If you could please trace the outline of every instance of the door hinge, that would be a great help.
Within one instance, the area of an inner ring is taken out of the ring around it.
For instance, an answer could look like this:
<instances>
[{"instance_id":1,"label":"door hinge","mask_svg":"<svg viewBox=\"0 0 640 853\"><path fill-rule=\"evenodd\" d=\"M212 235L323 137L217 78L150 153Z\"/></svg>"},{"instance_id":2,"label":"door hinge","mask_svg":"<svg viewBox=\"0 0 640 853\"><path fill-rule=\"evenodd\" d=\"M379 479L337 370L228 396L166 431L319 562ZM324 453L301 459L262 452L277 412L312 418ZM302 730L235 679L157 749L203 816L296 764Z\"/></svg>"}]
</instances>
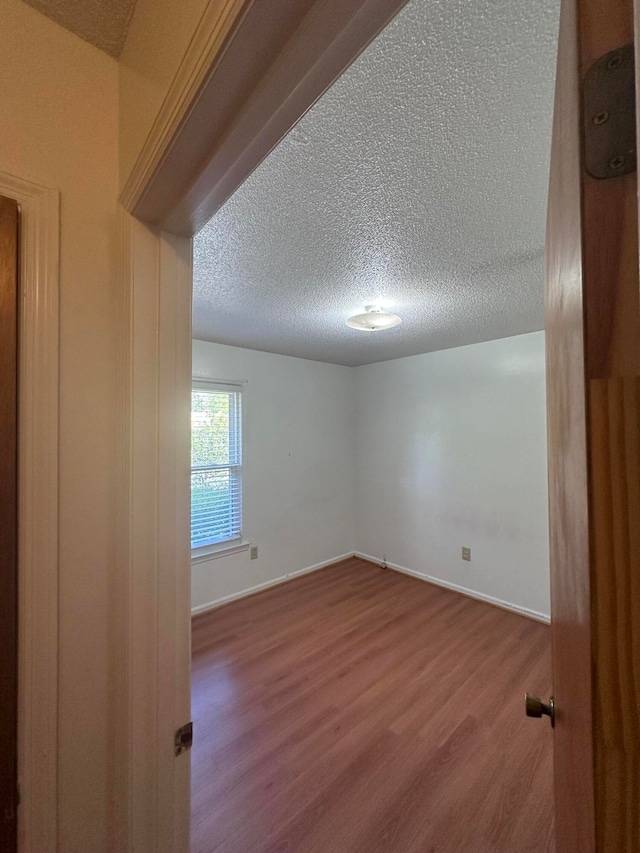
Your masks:
<instances>
[{"instance_id":1,"label":"door hinge","mask_svg":"<svg viewBox=\"0 0 640 853\"><path fill-rule=\"evenodd\" d=\"M174 740L174 748L176 757L191 748L193 741L193 722L189 722L176 730Z\"/></svg>"},{"instance_id":2,"label":"door hinge","mask_svg":"<svg viewBox=\"0 0 640 853\"><path fill-rule=\"evenodd\" d=\"M637 169L635 99L635 71L634 48L633 43L609 52L598 59L585 74L583 82L583 116L584 160L586 171L593 177L600 179L613 178L633 172Z\"/></svg>"}]
</instances>

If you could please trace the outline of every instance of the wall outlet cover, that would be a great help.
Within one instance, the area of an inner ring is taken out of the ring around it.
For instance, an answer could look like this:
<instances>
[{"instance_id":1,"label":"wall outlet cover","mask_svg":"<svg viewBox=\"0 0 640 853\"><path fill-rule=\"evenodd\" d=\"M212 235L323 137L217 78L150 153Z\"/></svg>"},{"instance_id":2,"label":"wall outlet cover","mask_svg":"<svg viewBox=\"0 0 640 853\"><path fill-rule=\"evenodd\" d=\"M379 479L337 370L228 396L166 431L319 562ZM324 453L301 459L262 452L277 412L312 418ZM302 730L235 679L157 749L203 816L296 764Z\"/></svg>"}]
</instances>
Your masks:
<instances>
[{"instance_id":1,"label":"wall outlet cover","mask_svg":"<svg viewBox=\"0 0 640 853\"><path fill-rule=\"evenodd\" d=\"M462 547L462 560L467 561L471 561L471 549L467 547Z\"/></svg>"},{"instance_id":2,"label":"wall outlet cover","mask_svg":"<svg viewBox=\"0 0 640 853\"><path fill-rule=\"evenodd\" d=\"M252 546L250 550L250 559L253 560L258 559L258 547L256 546Z\"/></svg>"}]
</instances>

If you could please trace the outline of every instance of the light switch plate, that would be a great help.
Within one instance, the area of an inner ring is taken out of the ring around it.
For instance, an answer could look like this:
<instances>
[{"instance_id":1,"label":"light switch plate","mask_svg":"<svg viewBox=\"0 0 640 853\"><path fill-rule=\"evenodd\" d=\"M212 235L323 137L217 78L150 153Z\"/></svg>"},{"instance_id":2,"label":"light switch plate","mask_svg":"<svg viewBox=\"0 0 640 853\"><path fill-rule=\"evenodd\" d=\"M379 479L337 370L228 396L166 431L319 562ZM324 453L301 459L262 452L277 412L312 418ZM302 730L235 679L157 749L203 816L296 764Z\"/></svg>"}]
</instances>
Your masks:
<instances>
[{"instance_id":1,"label":"light switch plate","mask_svg":"<svg viewBox=\"0 0 640 853\"><path fill-rule=\"evenodd\" d=\"M462 560L471 562L471 549L467 547L462 547Z\"/></svg>"},{"instance_id":2,"label":"light switch plate","mask_svg":"<svg viewBox=\"0 0 640 853\"><path fill-rule=\"evenodd\" d=\"M254 560L258 558L258 547L256 546L252 546L250 550L250 560Z\"/></svg>"}]
</instances>

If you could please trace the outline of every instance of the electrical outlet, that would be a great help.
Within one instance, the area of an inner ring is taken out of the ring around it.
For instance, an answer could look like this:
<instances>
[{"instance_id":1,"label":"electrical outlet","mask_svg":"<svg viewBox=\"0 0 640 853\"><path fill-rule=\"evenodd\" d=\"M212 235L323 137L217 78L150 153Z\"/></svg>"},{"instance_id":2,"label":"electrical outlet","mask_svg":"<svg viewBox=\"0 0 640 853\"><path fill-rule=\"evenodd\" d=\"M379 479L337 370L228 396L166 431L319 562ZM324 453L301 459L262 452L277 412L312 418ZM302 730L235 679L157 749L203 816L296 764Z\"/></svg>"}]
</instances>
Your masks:
<instances>
[{"instance_id":1,"label":"electrical outlet","mask_svg":"<svg viewBox=\"0 0 640 853\"><path fill-rule=\"evenodd\" d=\"M467 547L462 547L462 560L471 562L471 549Z\"/></svg>"},{"instance_id":2,"label":"electrical outlet","mask_svg":"<svg viewBox=\"0 0 640 853\"><path fill-rule=\"evenodd\" d=\"M258 559L258 547L256 546L252 546L250 550L250 559L253 560Z\"/></svg>"}]
</instances>

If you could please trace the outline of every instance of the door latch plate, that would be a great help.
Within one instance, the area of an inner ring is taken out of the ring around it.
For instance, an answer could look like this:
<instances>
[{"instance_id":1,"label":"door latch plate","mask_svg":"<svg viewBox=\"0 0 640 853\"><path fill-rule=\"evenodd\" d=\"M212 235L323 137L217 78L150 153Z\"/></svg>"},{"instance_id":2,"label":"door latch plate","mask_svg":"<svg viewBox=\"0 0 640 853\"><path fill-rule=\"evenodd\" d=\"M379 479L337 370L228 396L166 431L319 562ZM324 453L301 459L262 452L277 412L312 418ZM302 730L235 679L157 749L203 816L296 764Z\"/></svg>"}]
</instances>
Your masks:
<instances>
[{"instance_id":1,"label":"door latch plate","mask_svg":"<svg viewBox=\"0 0 640 853\"><path fill-rule=\"evenodd\" d=\"M598 59L587 72L583 81L584 167L592 177L603 179L621 176L635 171L637 167L636 142L634 45L629 44L608 53Z\"/></svg>"},{"instance_id":2,"label":"door latch plate","mask_svg":"<svg viewBox=\"0 0 640 853\"><path fill-rule=\"evenodd\" d=\"M174 742L175 753L176 757L191 748L193 741L193 723L189 722L176 730Z\"/></svg>"}]
</instances>

